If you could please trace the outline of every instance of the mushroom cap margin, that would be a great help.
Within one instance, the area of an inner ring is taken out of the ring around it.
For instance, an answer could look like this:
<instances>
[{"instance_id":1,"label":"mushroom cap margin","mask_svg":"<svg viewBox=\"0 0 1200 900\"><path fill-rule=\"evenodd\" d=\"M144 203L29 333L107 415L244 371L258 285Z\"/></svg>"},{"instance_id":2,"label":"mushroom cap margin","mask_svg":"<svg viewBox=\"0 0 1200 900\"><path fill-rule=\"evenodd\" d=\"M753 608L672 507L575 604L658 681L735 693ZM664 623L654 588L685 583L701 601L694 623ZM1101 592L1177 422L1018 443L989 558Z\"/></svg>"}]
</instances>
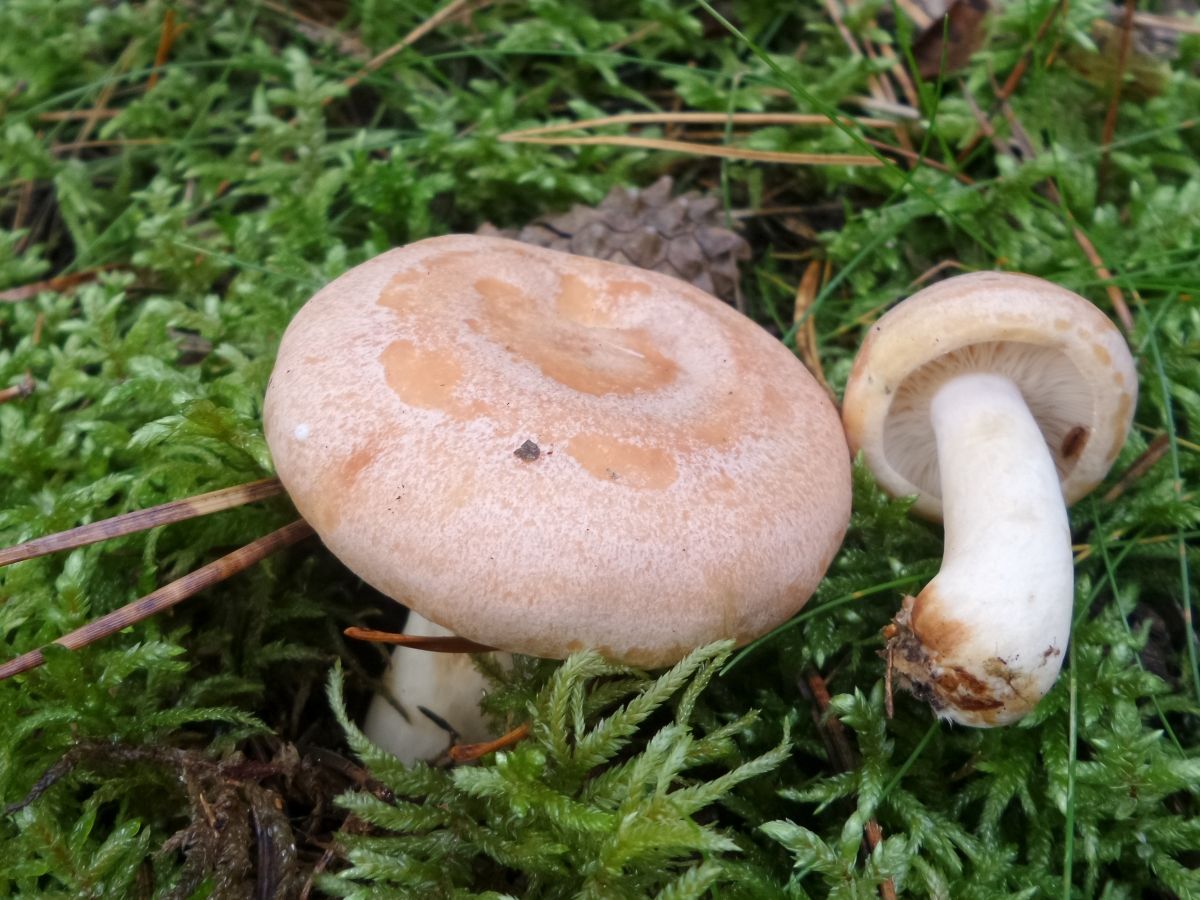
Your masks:
<instances>
[{"instance_id":1,"label":"mushroom cap margin","mask_svg":"<svg viewBox=\"0 0 1200 900\"><path fill-rule=\"evenodd\" d=\"M941 518L941 502L937 492L910 479L912 465L889 450L889 421L895 399L912 376L944 358L971 348L985 346L1000 356L1017 347L1022 355L1055 357L1055 375L1079 376L1072 388L1087 395L1086 421L1050 423L1034 410L1060 474L1064 498L1069 505L1086 495L1103 479L1122 448L1132 422L1138 391L1136 367L1124 338L1111 320L1085 298L1046 280L1023 274L984 271L957 276L932 284L893 307L872 326L855 359L843 399L843 421L851 452L862 452L878 482L893 496L917 496L913 511L934 521ZM1044 393L1044 386L1017 378L1022 394ZM936 447L931 426L925 455L936 460Z\"/></svg>"}]
</instances>

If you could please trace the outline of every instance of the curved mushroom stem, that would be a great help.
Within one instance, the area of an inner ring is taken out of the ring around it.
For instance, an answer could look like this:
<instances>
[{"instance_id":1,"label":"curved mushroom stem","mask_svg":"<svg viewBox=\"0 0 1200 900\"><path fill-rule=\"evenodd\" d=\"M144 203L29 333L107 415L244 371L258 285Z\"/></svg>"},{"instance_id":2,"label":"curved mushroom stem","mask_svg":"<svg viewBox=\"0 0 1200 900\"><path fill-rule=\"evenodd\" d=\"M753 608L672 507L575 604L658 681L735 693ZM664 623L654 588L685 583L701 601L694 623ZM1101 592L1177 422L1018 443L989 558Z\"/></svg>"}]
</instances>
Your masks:
<instances>
[{"instance_id":1,"label":"curved mushroom stem","mask_svg":"<svg viewBox=\"0 0 1200 900\"><path fill-rule=\"evenodd\" d=\"M392 696L405 711L403 716L386 696L378 693L373 697L363 727L364 734L376 745L392 753L408 764L418 761L432 761L445 754L453 742L479 743L495 736L482 715L479 703L487 687L487 681L474 665L468 654L427 652L400 646L395 649L384 679ZM454 636L452 632L410 610L405 626L406 634L426 636Z\"/></svg>"},{"instance_id":2,"label":"curved mushroom stem","mask_svg":"<svg viewBox=\"0 0 1200 900\"><path fill-rule=\"evenodd\" d=\"M932 399L931 416L937 440L945 530L945 547L941 570L916 598L908 597L889 632L888 654L902 681L918 696L931 702L939 716L974 727L1009 724L1029 712L1056 681L1070 633L1073 602L1073 564L1066 510L1056 469L1045 440L1015 384L1002 376L971 372L944 383Z\"/></svg>"}]
</instances>

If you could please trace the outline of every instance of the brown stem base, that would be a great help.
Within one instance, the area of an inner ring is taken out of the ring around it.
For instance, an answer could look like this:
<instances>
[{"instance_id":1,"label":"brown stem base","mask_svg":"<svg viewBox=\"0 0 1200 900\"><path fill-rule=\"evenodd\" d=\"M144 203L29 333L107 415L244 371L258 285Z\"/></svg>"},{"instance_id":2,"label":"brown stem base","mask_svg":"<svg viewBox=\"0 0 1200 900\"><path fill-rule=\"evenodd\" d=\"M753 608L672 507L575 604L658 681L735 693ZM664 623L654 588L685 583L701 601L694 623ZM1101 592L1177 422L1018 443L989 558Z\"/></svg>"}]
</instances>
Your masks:
<instances>
[{"instance_id":1,"label":"brown stem base","mask_svg":"<svg viewBox=\"0 0 1200 900\"><path fill-rule=\"evenodd\" d=\"M925 597L923 592L919 597L905 596L901 610L882 632L887 642L883 654L888 661L890 679L894 676L901 686L918 699L928 703L939 717L975 727L988 727L1006 724L1026 714L1036 702L1031 703L1020 688L1021 675L1010 670L1004 660L997 657L982 661L986 671L986 679L962 666L951 663L922 639L915 626L916 612Z\"/></svg>"}]
</instances>

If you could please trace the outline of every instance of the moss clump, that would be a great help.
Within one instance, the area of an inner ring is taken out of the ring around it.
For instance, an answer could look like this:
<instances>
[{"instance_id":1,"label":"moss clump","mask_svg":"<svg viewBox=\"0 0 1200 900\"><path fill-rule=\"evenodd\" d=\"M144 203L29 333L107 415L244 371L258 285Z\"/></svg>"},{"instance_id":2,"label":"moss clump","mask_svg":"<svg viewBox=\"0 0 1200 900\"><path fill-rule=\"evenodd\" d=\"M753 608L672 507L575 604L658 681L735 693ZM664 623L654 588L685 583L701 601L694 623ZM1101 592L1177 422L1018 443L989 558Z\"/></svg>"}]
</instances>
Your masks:
<instances>
[{"instance_id":1,"label":"moss clump","mask_svg":"<svg viewBox=\"0 0 1200 900\"><path fill-rule=\"evenodd\" d=\"M1200 404L1198 39L1179 31L1155 51L1156 78L1121 96L1110 141L1104 125L1120 73L1090 36L1109 8L1095 0L1007 4L990 19L980 51L951 78L914 81L913 114L899 126L728 128L730 140L770 151L881 154L881 166L790 167L590 144L567 148L499 141L506 131L610 113L653 110L861 112L859 101L896 72L886 56L851 53L823 4L722 3L734 35L707 8L640 0L475 4L364 74L363 60L400 42L435 6L374 0L252 5L10 0L0 11L0 391L32 379L33 392L0 403L0 542L7 543L272 473L260 427L261 399L279 337L293 311L321 284L392 245L490 222L506 228L671 173L679 187L718 195L755 252L741 279L748 313L821 365L838 392L863 332L882 310L946 268L1007 268L1051 278L1106 307L1129 306L1142 386L1135 428L1110 484L1071 511L1077 554L1076 624L1063 679L1022 726L984 733L935 724L925 707L902 694L886 719L881 631L900 601L936 571L942 538L857 472L853 527L818 594L792 622L718 667L726 648L708 648L661 676L613 669L586 655L558 664L521 661L490 700L501 724L532 723L530 739L469 769L397 771L346 730L382 667L382 655L341 638L344 625L382 625L392 609L313 543L299 546L176 609L81 652L50 651L46 667L0 685L0 805L24 804L0 818L0 894L19 896L233 896L312 893L468 895L853 896L1198 896L1200 677L1194 621ZM286 523L295 513L282 498L0 570L0 652L9 659ZM840 24L917 73L915 31L899 4L865 4ZM815 672L833 695L826 710L809 689ZM1002 99L995 84L1021 68L1014 92ZM1156 462L1114 487L1147 451ZM830 735L839 720L852 760Z\"/></svg>"}]
</instances>

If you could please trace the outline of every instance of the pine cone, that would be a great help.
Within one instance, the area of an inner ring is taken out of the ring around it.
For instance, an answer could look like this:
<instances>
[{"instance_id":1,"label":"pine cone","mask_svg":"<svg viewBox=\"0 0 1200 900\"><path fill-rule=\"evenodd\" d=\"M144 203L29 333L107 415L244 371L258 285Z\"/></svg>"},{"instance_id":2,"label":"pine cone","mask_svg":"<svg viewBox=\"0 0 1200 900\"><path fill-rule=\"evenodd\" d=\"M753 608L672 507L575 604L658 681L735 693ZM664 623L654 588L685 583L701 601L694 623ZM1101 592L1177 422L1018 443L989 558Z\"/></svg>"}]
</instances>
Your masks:
<instances>
[{"instance_id":1,"label":"pine cone","mask_svg":"<svg viewBox=\"0 0 1200 900\"><path fill-rule=\"evenodd\" d=\"M477 232L483 235L507 237L544 247L641 267L677 277L734 304L738 294L738 261L750 258L750 246L741 236L721 225L723 217L718 199L693 191L671 198L672 178L665 176L644 190L615 187L596 208L579 205L562 214L540 219L520 229L498 229L486 223Z\"/></svg>"}]
</instances>

